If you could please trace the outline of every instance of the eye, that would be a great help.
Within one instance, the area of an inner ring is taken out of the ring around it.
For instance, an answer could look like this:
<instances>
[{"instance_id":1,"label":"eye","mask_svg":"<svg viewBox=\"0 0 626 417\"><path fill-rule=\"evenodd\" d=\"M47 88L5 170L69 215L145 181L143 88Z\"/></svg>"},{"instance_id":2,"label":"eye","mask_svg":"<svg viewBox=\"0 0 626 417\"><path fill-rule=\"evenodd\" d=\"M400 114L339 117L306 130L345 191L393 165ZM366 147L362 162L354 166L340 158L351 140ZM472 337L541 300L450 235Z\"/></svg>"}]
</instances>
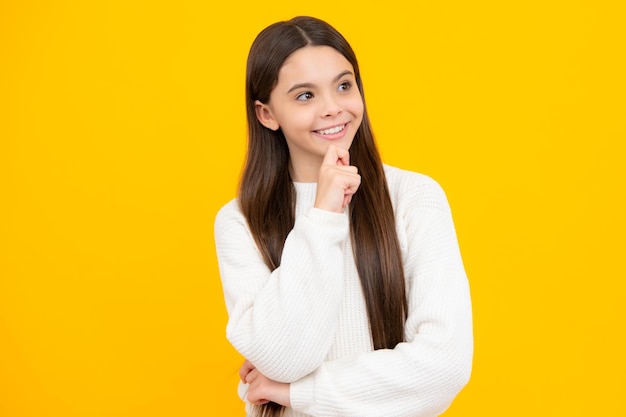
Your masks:
<instances>
[{"instance_id":1,"label":"eye","mask_svg":"<svg viewBox=\"0 0 626 417\"><path fill-rule=\"evenodd\" d=\"M338 88L339 91L346 91L350 89L352 85L352 83L348 81L344 81L346 82L341 83Z\"/></svg>"},{"instance_id":2,"label":"eye","mask_svg":"<svg viewBox=\"0 0 626 417\"><path fill-rule=\"evenodd\" d=\"M310 92L306 92L299 94L296 98L296 100L301 101L306 101L312 98L313 98L313 94Z\"/></svg>"}]
</instances>

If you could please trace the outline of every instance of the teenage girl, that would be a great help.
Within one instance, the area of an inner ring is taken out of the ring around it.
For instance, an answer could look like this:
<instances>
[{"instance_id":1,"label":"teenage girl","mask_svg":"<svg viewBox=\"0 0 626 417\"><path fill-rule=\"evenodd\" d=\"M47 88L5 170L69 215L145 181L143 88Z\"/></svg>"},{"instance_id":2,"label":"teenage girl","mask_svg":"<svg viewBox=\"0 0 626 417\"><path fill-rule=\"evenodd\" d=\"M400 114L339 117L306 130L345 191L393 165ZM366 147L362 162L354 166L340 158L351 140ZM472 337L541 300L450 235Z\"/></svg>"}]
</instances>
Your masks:
<instances>
[{"instance_id":1,"label":"teenage girl","mask_svg":"<svg viewBox=\"0 0 626 417\"><path fill-rule=\"evenodd\" d=\"M343 36L325 22L311 17L300 17L270 25L257 36L248 56L246 98L249 135L248 151L237 198L222 207L216 218L214 235L228 314L227 338L246 360L240 371L240 391L249 416L436 416L442 413L468 381L471 370L473 343L470 295L448 202L440 186L429 177L382 164L363 100L363 86L355 54Z\"/></svg>"}]
</instances>

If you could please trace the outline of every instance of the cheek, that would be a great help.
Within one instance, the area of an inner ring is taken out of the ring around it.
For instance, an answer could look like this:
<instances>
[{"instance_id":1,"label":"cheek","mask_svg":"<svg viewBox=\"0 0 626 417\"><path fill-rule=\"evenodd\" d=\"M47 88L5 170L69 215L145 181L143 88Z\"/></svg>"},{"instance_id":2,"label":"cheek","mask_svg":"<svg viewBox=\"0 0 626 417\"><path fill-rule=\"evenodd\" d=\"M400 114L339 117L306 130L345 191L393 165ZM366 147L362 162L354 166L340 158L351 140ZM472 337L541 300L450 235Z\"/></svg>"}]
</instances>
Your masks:
<instances>
[{"instance_id":1,"label":"cheek","mask_svg":"<svg viewBox=\"0 0 626 417\"><path fill-rule=\"evenodd\" d=\"M361 94L356 89L353 93L345 97L345 101L344 104L345 108L356 114L357 113L363 114L364 105Z\"/></svg>"},{"instance_id":2,"label":"cheek","mask_svg":"<svg viewBox=\"0 0 626 417\"><path fill-rule=\"evenodd\" d=\"M283 132L292 132L301 129L305 118L301 111L296 108L286 108L283 107L279 108L274 108L273 113L280 127Z\"/></svg>"},{"instance_id":3,"label":"cheek","mask_svg":"<svg viewBox=\"0 0 626 417\"><path fill-rule=\"evenodd\" d=\"M312 111L308 111L303 109L299 109L299 110L291 112L288 120L289 120L288 124L290 129L297 130L311 130L315 119L315 115Z\"/></svg>"},{"instance_id":4,"label":"cheek","mask_svg":"<svg viewBox=\"0 0 626 417\"><path fill-rule=\"evenodd\" d=\"M363 101L362 101L360 96L358 96L358 97L350 101L348 109L358 120L361 120L363 115L364 107Z\"/></svg>"}]
</instances>

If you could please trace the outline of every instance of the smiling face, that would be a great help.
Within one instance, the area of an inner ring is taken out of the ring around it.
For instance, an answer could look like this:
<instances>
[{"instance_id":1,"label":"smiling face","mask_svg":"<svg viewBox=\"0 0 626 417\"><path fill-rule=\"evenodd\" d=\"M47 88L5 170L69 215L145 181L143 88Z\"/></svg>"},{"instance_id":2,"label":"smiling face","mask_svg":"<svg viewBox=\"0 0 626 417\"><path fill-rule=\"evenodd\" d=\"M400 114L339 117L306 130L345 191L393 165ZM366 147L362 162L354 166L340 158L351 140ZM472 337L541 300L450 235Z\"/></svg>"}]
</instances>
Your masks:
<instances>
[{"instance_id":1,"label":"smiling face","mask_svg":"<svg viewBox=\"0 0 626 417\"><path fill-rule=\"evenodd\" d=\"M268 103L255 102L257 119L266 127L274 130L281 129L286 139L290 155L290 166L292 177L295 181L313 182L317 180L318 171L329 144L334 144L345 149L349 149L362 120L364 107L361 95L357 85L352 65L334 48L326 46L307 46L296 51L285 61L279 72L277 83L272 92Z\"/></svg>"}]
</instances>

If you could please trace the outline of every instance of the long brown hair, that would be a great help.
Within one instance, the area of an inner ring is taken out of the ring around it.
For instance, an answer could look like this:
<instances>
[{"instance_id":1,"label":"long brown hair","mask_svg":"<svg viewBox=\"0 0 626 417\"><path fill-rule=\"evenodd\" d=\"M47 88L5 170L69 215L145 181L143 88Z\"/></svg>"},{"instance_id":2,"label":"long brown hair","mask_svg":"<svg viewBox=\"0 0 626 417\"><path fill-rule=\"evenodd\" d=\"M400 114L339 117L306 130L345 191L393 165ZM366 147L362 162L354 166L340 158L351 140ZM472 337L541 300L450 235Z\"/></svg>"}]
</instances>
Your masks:
<instances>
[{"instance_id":1,"label":"long brown hair","mask_svg":"<svg viewBox=\"0 0 626 417\"><path fill-rule=\"evenodd\" d=\"M308 45L333 47L352 64L357 84L363 98L363 87L356 56L345 38L326 22L312 17L297 17L288 21L275 23L260 32L253 43L248 57L246 80L246 97L248 128L248 150L239 190L239 204L267 266L272 270L279 266L285 240L295 223L295 192L289 172L289 153L286 141L281 129L274 131L265 127L258 121L255 110L255 100L268 104L270 95L278 80L279 71L286 59L295 51ZM349 205L351 234L355 260L365 298L374 349L393 348L404 339L404 325L407 314L407 303L401 253L395 229L394 213L381 160L364 104L363 119L350 148L350 163L358 167L363 182ZM282 409L278 404L270 403L260 407L260 416L280 416Z\"/></svg>"}]
</instances>

